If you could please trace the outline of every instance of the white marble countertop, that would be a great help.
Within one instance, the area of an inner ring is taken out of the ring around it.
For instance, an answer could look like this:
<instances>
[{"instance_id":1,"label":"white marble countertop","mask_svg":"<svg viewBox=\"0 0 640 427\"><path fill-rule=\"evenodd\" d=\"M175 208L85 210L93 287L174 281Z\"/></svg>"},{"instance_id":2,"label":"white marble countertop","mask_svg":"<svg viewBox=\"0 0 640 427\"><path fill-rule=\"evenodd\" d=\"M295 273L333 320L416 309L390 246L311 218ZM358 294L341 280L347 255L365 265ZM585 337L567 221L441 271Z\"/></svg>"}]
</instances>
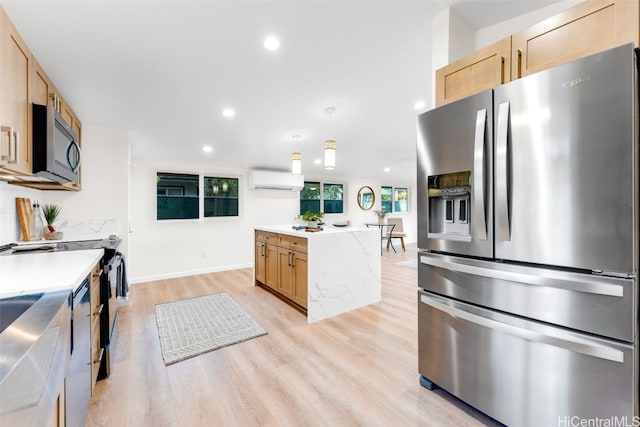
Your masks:
<instances>
[{"instance_id":1,"label":"white marble countertop","mask_svg":"<svg viewBox=\"0 0 640 427\"><path fill-rule=\"evenodd\" d=\"M375 230L376 233L379 233L378 229L370 229L364 226L360 227L356 226L336 227L329 224L322 226L323 230L316 232L306 232L305 229L296 230L292 228L294 224L289 224L285 225L256 226L255 230L264 231L289 235L308 238L313 238L318 236L330 234L345 233L360 231Z\"/></svg>"},{"instance_id":2,"label":"white marble countertop","mask_svg":"<svg viewBox=\"0 0 640 427\"><path fill-rule=\"evenodd\" d=\"M0 256L0 299L25 294L77 288L105 253L103 249L23 254Z\"/></svg>"}]
</instances>

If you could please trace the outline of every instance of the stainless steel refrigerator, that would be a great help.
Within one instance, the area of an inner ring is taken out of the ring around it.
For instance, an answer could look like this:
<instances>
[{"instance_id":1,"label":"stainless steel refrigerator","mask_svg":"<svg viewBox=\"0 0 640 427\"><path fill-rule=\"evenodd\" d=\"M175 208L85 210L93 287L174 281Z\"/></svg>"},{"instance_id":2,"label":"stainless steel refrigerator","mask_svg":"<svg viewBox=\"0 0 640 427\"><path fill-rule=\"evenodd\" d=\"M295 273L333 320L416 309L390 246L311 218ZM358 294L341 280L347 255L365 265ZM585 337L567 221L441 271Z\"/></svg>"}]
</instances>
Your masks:
<instances>
[{"instance_id":1,"label":"stainless steel refrigerator","mask_svg":"<svg viewBox=\"0 0 640 427\"><path fill-rule=\"evenodd\" d=\"M427 112L418 117L418 275L419 369L422 385L444 389L504 424L516 426L558 426L596 418L632 422L638 411L638 201L638 92L636 54L632 45L625 45L505 84L497 88Z\"/></svg>"}]
</instances>

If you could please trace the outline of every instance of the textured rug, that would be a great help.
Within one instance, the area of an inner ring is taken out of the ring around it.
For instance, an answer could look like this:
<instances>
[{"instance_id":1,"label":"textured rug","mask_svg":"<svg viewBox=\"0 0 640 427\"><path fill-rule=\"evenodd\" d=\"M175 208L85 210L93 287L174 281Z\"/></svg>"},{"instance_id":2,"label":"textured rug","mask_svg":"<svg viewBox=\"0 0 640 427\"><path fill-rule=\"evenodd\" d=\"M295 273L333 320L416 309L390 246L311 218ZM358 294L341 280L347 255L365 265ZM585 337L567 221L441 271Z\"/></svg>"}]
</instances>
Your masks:
<instances>
[{"instance_id":1,"label":"textured rug","mask_svg":"<svg viewBox=\"0 0 640 427\"><path fill-rule=\"evenodd\" d=\"M396 263L396 265L404 266L406 267L417 268L418 266L418 262L417 258L415 259L409 260L401 262Z\"/></svg>"},{"instance_id":2,"label":"textured rug","mask_svg":"<svg viewBox=\"0 0 640 427\"><path fill-rule=\"evenodd\" d=\"M162 353L165 365L169 365L219 348L244 341L267 334L265 330L251 317L229 296L225 292L156 305L156 320Z\"/></svg>"}]
</instances>

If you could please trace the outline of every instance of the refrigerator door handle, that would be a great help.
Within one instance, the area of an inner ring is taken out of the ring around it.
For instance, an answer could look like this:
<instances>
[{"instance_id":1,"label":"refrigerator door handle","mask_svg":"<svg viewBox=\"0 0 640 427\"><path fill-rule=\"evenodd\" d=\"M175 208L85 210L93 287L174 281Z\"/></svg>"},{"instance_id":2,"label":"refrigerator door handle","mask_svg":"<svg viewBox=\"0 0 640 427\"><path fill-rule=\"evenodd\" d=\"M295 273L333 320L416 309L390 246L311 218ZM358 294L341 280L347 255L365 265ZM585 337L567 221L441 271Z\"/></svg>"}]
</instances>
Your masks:
<instances>
[{"instance_id":1,"label":"refrigerator door handle","mask_svg":"<svg viewBox=\"0 0 640 427\"><path fill-rule=\"evenodd\" d=\"M509 184L508 167L509 156L508 149L508 129L510 110L510 106L509 102L504 102L499 105L498 112L496 143L496 225L498 238L503 241L510 241L510 235L509 210L508 195L508 182Z\"/></svg>"},{"instance_id":2,"label":"refrigerator door handle","mask_svg":"<svg viewBox=\"0 0 640 427\"><path fill-rule=\"evenodd\" d=\"M551 276L547 272L547 276L486 268L478 266L449 261L439 257L422 255L420 257L420 263L439 268L443 268L454 272L508 281L520 283L528 285L549 287L599 295L624 298L624 288L622 284L610 283L603 280L597 280L585 278L574 279L568 275L562 277L561 273Z\"/></svg>"},{"instance_id":3,"label":"refrigerator door handle","mask_svg":"<svg viewBox=\"0 0 640 427\"><path fill-rule=\"evenodd\" d=\"M528 329L491 319L441 302L434 298L424 294L420 294L420 302L440 311L444 312L455 318L463 320L533 342L537 342L574 352L580 353L589 356L624 364L624 353L617 349L582 338L569 335L558 331L552 335Z\"/></svg>"},{"instance_id":4,"label":"refrigerator door handle","mask_svg":"<svg viewBox=\"0 0 640 427\"><path fill-rule=\"evenodd\" d=\"M486 211L484 186L485 184L485 134L487 114L487 109L477 111L474 147L474 161L473 182L474 205L475 217L477 220L477 236L479 240L487 240L487 229L485 211Z\"/></svg>"}]
</instances>

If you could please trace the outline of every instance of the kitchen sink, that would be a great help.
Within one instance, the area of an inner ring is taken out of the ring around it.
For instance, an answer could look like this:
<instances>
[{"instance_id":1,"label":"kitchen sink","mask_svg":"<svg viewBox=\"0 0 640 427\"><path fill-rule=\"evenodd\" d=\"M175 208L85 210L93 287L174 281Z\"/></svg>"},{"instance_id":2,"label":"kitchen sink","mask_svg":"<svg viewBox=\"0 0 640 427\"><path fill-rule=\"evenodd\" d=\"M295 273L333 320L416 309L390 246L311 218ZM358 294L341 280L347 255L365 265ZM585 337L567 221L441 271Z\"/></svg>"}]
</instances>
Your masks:
<instances>
[{"instance_id":1,"label":"kitchen sink","mask_svg":"<svg viewBox=\"0 0 640 427\"><path fill-rule=\"evenodd\" d=\"M43 293L37 293L39 294L22 295L4 299L0 299L0 334L26 311L42 297Z\"/></svg>"}]
</instances>

